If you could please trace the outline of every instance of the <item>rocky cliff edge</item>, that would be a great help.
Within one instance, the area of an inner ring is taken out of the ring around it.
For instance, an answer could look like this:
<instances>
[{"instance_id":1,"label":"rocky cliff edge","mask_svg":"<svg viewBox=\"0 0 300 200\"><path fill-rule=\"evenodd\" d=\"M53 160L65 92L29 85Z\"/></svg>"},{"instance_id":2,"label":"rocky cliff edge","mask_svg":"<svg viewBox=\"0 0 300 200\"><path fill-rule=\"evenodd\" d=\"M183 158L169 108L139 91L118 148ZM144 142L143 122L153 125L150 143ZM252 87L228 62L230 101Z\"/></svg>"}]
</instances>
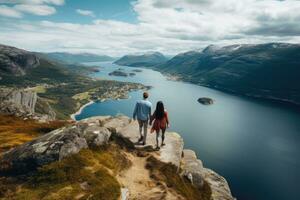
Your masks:
<instances>
[{"instance_id":1,"label":"rocky cliff edge","mask_svg":"<svg viewBox=\"0 0 300 200\"><path fill-rule=\"evenodd\" d=\"M134 150L141 154L140 157L143 157L143 153L147 152L147 155L155 158L163 163L168 163L176 167L180 176L187 178L193 185L201 190L205 182L209 185L211 192L211 200L233 200L228 184L224 178L213 171L203 167L202 161L198 159L194 151L185 149L183 140L178 133L170 132L166 132L166 145L158 151L154 151L155 139L154 134L148 134L147 142L147 146L142 146L137 143L139 137L137 121L133 121L129 118L124 116L113 117L107 116L95 117L82 120L66 127L53 131L34 140L9 151L2 155L1 162L9 165L9 170L16 174L28 173L29 171L33 171L40 167L53 162L62 160L67 157L78 153L84 149L99 147L104 146L113 141L123 144L128 149ZM135 173L130 174L128 179L124 181L126 175L119 180L123 180L122 198L125 199L131 195L135 194L137 185L131 183ZM149 190L150 195L159 194L159 191ZM181 197L173 195L173 199L182 199ZM143 162L137 160L131 159L135 162Z\"/></svg>"}]
</instances>

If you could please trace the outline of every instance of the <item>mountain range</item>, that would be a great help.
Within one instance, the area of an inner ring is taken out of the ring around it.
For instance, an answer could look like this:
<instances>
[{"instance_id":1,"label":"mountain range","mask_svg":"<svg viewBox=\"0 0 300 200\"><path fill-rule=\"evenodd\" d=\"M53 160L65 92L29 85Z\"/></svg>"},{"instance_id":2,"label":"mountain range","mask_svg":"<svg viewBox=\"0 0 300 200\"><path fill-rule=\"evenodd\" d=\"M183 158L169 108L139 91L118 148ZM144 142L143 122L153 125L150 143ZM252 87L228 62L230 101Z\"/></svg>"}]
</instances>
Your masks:
<instances>
[{"instance_id":1,"label":"mountain range","mask_svg":"<svg viewBox=\"0 0 300 200\"><path fill-rule=\"evenodd\" d=\"M45 55L49 58L57 60L62 62L74 64L75 63L93 62L97 62L114 61L115 59L115 58L108 56L104 55L100 55L87 53L79 53L75 54L63 52L53 52L49 53L40 53Z\"/></svg>"},{"instance_id":2,"label":"mountain range","mask_svg":"<svg viewBox=\"0 0 300 200\"><path fill-rule=\"evenodd\" d=\"M153 65L151 67L163 73L179 76L182 80L229 92L256 97L276 100L298 104L300 104L300 44L276 43L268 43L266 44L260 44L252 45L248 44L238 45L233 45L221 47L211 45L207 47L202 51L191 51L179 54L164 63ZM137 67L143 67L143 65L134 65ZM129 65L123 62L122 65ZM129 64L134 62L132 59Z\"/></svg>"}]
</instances>

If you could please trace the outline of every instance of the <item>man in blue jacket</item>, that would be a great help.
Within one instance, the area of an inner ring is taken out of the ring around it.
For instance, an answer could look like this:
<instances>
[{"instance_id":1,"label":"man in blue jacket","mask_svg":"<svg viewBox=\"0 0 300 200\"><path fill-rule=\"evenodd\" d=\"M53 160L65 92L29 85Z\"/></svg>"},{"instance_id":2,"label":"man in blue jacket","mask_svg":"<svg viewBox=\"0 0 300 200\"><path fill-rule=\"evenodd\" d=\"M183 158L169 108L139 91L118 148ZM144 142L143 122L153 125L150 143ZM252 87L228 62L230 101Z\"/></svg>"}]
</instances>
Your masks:
<instances>
[{"instance_id":1,"label":"man in blue jacket","mask_svg":"<svg viewBox=\"0 0 300 200\"><path fill-rule=\"evenodd\" d=\"M149 96L150 95L146 92L144 92L143 95L143 100L140 100L136 103L133 115L133 119L135 120L137 119L139 124L139 128L140 136L139 142L143 141L143 143L141 144L145 145L146 143L147 133L148 123L151 117L151 112L152 104L151 102L147 100ZM142 131L144 131L144 134L142 134Z\"/></svg>"}]
</instances>

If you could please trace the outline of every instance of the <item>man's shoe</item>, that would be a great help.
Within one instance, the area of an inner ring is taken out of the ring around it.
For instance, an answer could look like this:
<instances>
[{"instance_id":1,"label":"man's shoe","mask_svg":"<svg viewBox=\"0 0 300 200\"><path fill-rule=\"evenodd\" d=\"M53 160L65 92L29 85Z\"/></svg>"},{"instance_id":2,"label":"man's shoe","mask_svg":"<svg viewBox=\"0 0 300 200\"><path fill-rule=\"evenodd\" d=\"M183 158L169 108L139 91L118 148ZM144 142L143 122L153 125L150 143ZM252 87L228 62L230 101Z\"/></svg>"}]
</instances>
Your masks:
<instances>
[{"instance_id":1,"label":"man's shoe","mask_svg":"<svg viewBox=\"0 0 300 200\"><path fill-rule=\"evenodd\" d=\"M147 144L144 142L141 144L144 146Z\"/></svg>"},{"instance_id":2,"label":"man's shoe","mask_svg":"<svg viewBox=\"0 0 300 200\"><path fill-rule=\"evenodd\" d=\"M141 136L138 141L139 142L143 141L143 136Z\"/></svg>"}]
</instances>

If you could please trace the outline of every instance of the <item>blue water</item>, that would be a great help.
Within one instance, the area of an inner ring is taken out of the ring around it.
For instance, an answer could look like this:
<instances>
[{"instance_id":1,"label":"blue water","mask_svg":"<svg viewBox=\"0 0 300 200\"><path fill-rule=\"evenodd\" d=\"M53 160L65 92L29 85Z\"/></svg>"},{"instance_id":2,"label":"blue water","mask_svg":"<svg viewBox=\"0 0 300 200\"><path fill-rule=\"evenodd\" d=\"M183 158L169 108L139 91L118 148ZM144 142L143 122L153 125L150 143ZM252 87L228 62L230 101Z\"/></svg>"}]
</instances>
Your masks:
<instances>
[{"instance_id":1,"label":"blue water","mask_svg":"<svg viewBox=\"0 0 300 200\"><path fill-rule=\"evenodd\" d=\"M185 147L195 150L199 158L203 161L205 166L216 171L226 178L234 196L241 200L300 200L300 158L300 111L292 107L250 98L236 96L211 89L183 82L169 81L161 73L147 69L133 77L121 77L109 76L108 73L120 67L110 63L89 63L94 66L101 66L99 73L92 74L94 77L122 81L142 83L154 87L150 91L150 100L155 104L159 99L164 102L169 113L171 129L181 134L185 142ZM76 117L78 120L92 116L101 115L112 115L123 114L131 116L135 102L141 98L142 91L130 93L130 98L126 100L113 100L101 103L95 103L85 108L81 114ZM215 105L205 106L198 103L197 99L204 96L210 97L215 100ZM121 68L128 72L135 68L126 67Z\"/></svg>"}]
</instances>

